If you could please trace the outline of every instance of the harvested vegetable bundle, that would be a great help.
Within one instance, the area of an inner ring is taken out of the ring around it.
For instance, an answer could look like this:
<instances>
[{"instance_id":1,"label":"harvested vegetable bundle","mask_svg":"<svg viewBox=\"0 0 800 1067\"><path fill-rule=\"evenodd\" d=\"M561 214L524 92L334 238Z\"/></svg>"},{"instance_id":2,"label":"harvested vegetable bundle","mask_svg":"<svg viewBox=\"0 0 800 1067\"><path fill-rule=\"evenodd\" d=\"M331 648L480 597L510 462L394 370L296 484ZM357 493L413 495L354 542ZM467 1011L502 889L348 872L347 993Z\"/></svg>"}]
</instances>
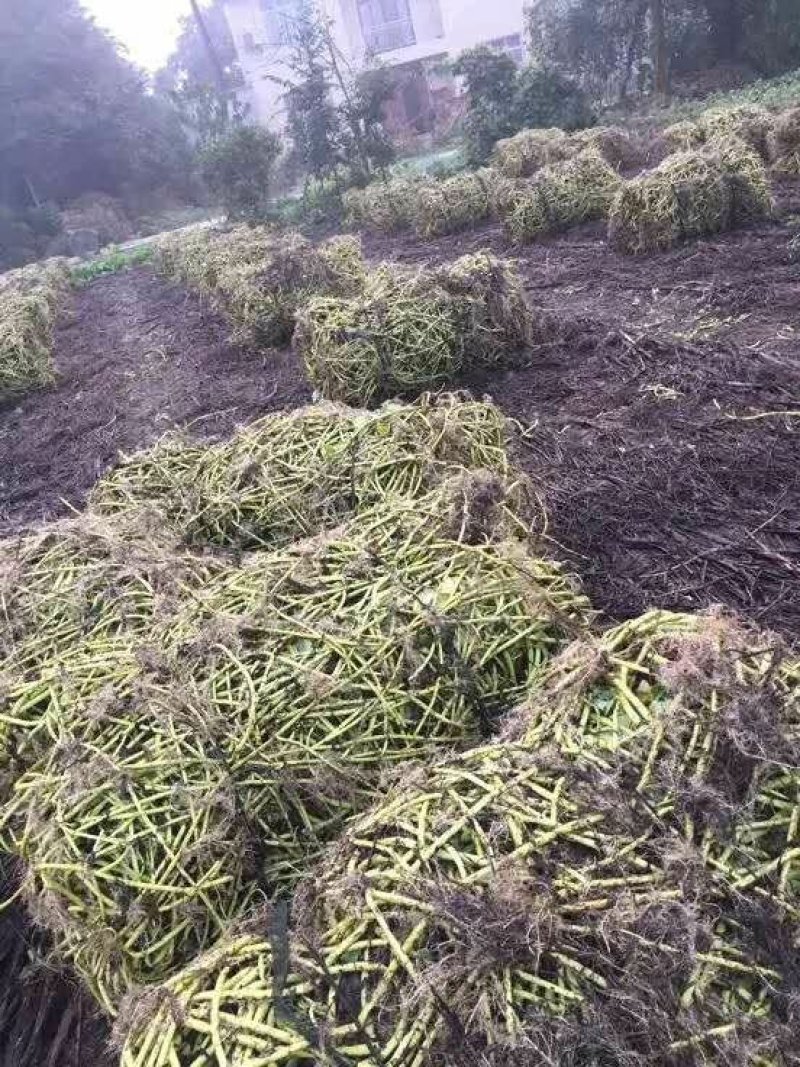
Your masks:
<instances>
[{"instance_id":1,"label":"harvested vegetable bundle","mask_svg":"<svg viewBox=\"0 0 800 1067\"><path fill-rule=\"evenodd\" d=\"M522 732L531 746L549 745L565 757L623 775L633 795L644 798L649 809L663 818L675 818L689 838L734 819L739 801L755 786L762 765L790 766L800 753L800 662L793 665L776 643L726 617L679 615L655 611L610 630L600 638L566 651L538 682L530 701L508 727ZM697 811L690 801L697 795Z\"/></svg>"},{"instance_id":2,"label":"harvested vegetable bundle","mask_svg":"<svg viewBox=\"0 0 800 1067\"><path fill-rule=\"evenodd\" d=\"M326 293L345 296L357 293L364 284L365 271L357 239L349 237L336 238L316 248L306 239L298 234L287 234L275 238L265 256L248 264L242 264L236 259L219 271L217 285L220 305L236 324L234 339L270 346L287 343L291 338L294 328L295 313L313 294Z\"/></svg>"},{"instance_id":3,"label":"harvested vegetable bundle","mask_svg":"<svg viewBox=\"0 0 800 1067\"><path fill-rule=\"evenodd\" d=\"M327 399L370 405L388 397L412 396L452 381L461 369L461 355L456 317L451 298L428 278L387 268L378 269L371 275L363 296L349 300L321 297L314 298L298 313L295 345L305 364L309 380Z\"/></svg>"},{"instance_id":4,"label":"harvested vegetable bundle","mask_svg":"<svg viewBox=\"0 0 800 1067\"><path fill-rule=\"evenodd\" d=\"M739 226L757 222L771 215L773 207L770 183L767 172L759 156L737 137L721 137L708 142L707 150L715 156L724 171L729 184L731 201L730 218L733 225Z\"/></svg>"},{"instance_id":5,"label":"harvested vegetable bundle","mask_svg":"<svg viewBox=\"0 0 800 1067\"><path fill-rule=\"evenodd\" d=\"M495 220L502 220L513 208L520 194L524 193L527 183L524 179L511 178L495 168L487 167L476 172L486 187L489 198L489 213L491 218Z\"/></svg>"},{"instance_id":6,"label":"harvested vegetable bundle","mask_svg":"<svg viewBox=\"0 0 800 1067\"><path fill-rule=\"evenodd\" d=\"M653 1064L675 1063L682 1054L723 1052L762 1032L786 976L760 960L741 924L719 921L719 913L698 895L684 901L679 867L662 863L613 795L598 809L592 783L547 767L522 746L498 744L407 773L372 811L353 823L301 894L291 928L273 919L271 932L237 937L134 1006L125 1026L124 1067L167 1067L192 1060L219 1067L245 1053L263 1063L386 1065L490 1061L495 1052L510 1062L538 1062L537 1053L577 1050L616 1062L637 1053Z\"/></svg>"},{"instance_id":7,"label":"harvested vegetable bundle","mask_svg":"<svg viewBox=\"0 0 800 1067\"><path fill-rule=\"evenodd\" d=\"M277 235L270 227L252 227L242 225L225 231L207 227L165 235L155 245L154 265L157 271L209 295L214 293L218 286L219 272L232 264L247 265L258 262L269 256Z\"/></svg>"},{"instance_id":8,"label":"harvested vegetable bundle","mask_svg":"<svg viewBox=\"0 0 800 1067\"><path fill-rule=\"evenodd\" d=\"M385 234L397 233L412 228L419 195L430 182L426 178L410 176L400 176L387 181L376 181L364 188L349 190L342 197L351 222Z\"/></svg>"},{"instance_id":9,"label":"harvested vegetable bundle","mask_svg":"<svg viewBox=\"0 0 800 1067\"><path fill-rule=\"evenodd\" d=\"M214 561L180 553L168 536L143 523L129 526L111 522L90 512L73 519L61 520L16 540L7 540L0 545L0 600L4 608L0 627L0 649L6 672L19 675L36 674L42 664L72 653L84 640L100 644L124 635L146 635L158 615L206 581L215 568Z\"/></svg>"},{"instance_id":10,"label":"harvested vegetable bundle","mask_svg":"<svg viewBox=\"0 0 800 1067\"><path fill-rule=\"evenodd\" d=\"M533 333L533 323L519 279L507 263L487 256L466 257L435 271L406 272L386 264L372 274L362 297L348 301L321 298L313 301L299 314L295 342L313 384L329 399L370 404L386 397L412 395L453 380L462 370L474 370L517 357Z\"/></svg>"},{"instance_id":11,"label":"harvested vegetable bundle","mask_svg":"<svg viewBox=\"0 0 800 1067\"><path fill-rule=\"evenodd\" d=\"M118 1036L123 1045L120 1067L173 1067L177 1064L205 1063L210 1067L221 1067L240 1062L245 1063L260 1055L260 1062L297 1065L324 1062L323 1055L309 1051L322 1043L322 1035L316 1033L314 1019L318 1014L309 995L313 984L291 970L282 974L287 961L281 944L274 953L268 933L250 933L246 929L193 963L164 987L132 996L118 1022ZM320 975L311 953L303 953L303 961L313 975Z\"/></svg>"},{"instance_id":12,"label":"harvested vegetable bundle","mask_svg":"<svg viewBox=\"0 0 800 1067\"><path fill-rule=\"evenodd\" d=\"M52 360L52 332L56 314L63 299L67 285L67 271L58 263L51 263L33 270L12 272L12 279L0 288L0 399L48 384L54 379Z\"/></svg>"},{"instance_id":13,"label":"harvested vegetable bundle","mask_svg":"<svg viewBox=\"0 0 800 1067\"><path fill-rule=\"evenodd\" d=\"M209 583L197 603L174 618L159 640L178 657L182 674L190 678L223 730L218 743L244 804L264 843L266 880L273 886L295 880L310 860L375 789L375 776L385 764L418 758L440 749L474 742L516 698L569 634L582 631L590 616L587 602L573 581L553 565L526 554L518 543L494 540L517 527L497 479L480 474L448 484L421 501L392 500L334 533L269 556L258 554L243 568Z\"/></svg>"},{"instance_id":14,"label":"harvested vegetable bundle","mask_svg":"<svg viewBox=\"0 0 800 1067\"><path fill-rule=\"evenodd\" d=\"M630 136L621 127L601 126L578 131L568 134L559 128L543 129L527 129L508 139L499 141L495 147L493 155L493 166L501 173L510 178L525 178L537 174L541 169L573 159L588 150L598 155L614 168L634 166L639 160L639 153Z\"/></svg>"},{"instance_id":15,"label":"harvested vegetable bundle","mask_svg":"<svg viewBox=\"0 0 800 1067\"><path fill-rule=\"evenodd\" d=\"M207 583L200 598L160 628L157 655L143 645L136 651L137 674L120 651L109 666L87 642L72 691L32 683L17 702L37 703L36 747L43 754L35 768L17 781L1 818L5 844L22 856L29 870L28 896L64 954L74 962L109 1011L135 982L162 980L194 952L212 944L225 922L243 910L257 888L270 893L297 880L317 852L374 796L382 767L474 740L491 717L510 706L565 635L585 626L589 606L573 583L555 567L527 556L520 545L483 543L514 520L485 475L475 475L472 491L463 482L440 489L428 500L383 505L348 528L277 555L261 554ZM250 875L245 860L252 854L258 862Z\"/></svg>"},{"instance_id":16,"label":"harvested vegetable bundle","mask_svg":"<svg viewBox=\"0 0 800 1067\"><path fill-rule=\"evenodd\" d=\"M313 293L353 294L363 286L365 272L358 241L351 237L340 237L316 247L298 233L279 234L265 229L242 228L220 235L207 231L187 237L184 245L176 238L167 239L160 249L157 267L206 293L235 322L235 338L269 346L281 344L291 339L296 309Z\"/></svg>"},{"instance_id":17,"label":"harvested vegetable bundle","mask_svg":"<svg viewBox=\"0 0 800 1067\"><path fill-rule=\"evenodd\" d=\"M496 479L479 472L445 485L419 501L393 498L333 533L268 556L257 554L244 568L210 581L199 598L168 623L159 642L179 655L182 666L200 684L226 724L227 765L263 763L264 767L303 768L331 756L353 767L415 757L436 746L473 740L499 714L570 633L580 632L589 620L588 604L576 584L555 565L527 554L519 542L499 540L518 521L505 502L504 486Z\"/></svg>"},{"instance_id":18,"label":"harvested vegetable bundle","mask_svg":"<svg viewBox=\"0 0 800 1067\"><path fill-rule=\"evenodd\" d=\"M706 137L705 131L695 122L688 120L682 120L667 127L662 131L661 136L671 153L688 151L697 148L705 143Z\"/></svg>"},{"instance_id":19,"label":"harvested vegetable bundle","mask_svg":"<svg viewBox=\"0 0 800 1067\"><path fill-rule=\"evenodd\" d=\"M120 687L129 686L140 671L140 662L129 639L122 637L98 637L91 641L81 642L38 666L37 673L27 678L11 678L6 681L0 705L0 802L7 798L19 777L47 756L72 729L75 718L104 708L107 695Z\"/></svg>"},{"instance_id":20,"label":"harvested vegetable bundle","mask_svg":"<svg viewBox=\"0 0 800 1067\"><path fill-rule=\"evenodd\" d=\"M414 211L414 227L419 237L428 238L453 233L486 220L491 212L491 192L481 172L460 174L443 181L428 184L419 190Z\"/></svg>"},{"instance_id":21,"label":"harvested vegetable bundle","mask_svg":"<svg viewBox=\"0 0 800 1067\"><path fill-rule=\"evenodd\" d=\"M755 151L764 162L769 159L769 140L775 120L773 114L764 108L754 105L746 104L727 108L712 108L702 112L698 119L698 124L708 141L720 138L734 137L742 141Z\"/></svg>"},{"instance_id":22,"label":"harvested vegetable bundle","mask_svg":"<svg viewBox=\"0 0 800 1067\"><path fill-rule=\"evenodd\" d=\"M569 135L570 144L575 155L587 150L592 150L598 154L615 169L635 167L641 160L641 152L634 140L624 129L614 126L599 126L577 131Z\"/></svg>"},{"instance_id":23,"label":"harvested vegetable bundle","mask_svg":"<svg viewBox=\"0 0 800 1067\"><path fill-rule=\"evenodd\" d=\"M36 768L19 779L0 821L4 841L25 863L26 873L23 885L26 901L39 924L50 931L60 954L73 962L104 1009L112 1014L121 996L136 984L163 980L212 943L258 889L246 876L251 837L223 760L208 750L208 738L181 720L177 698L137 706L136 718L127 713L121 692L105 713L75 716L60 742Z\"/></svg>"},{"instance_id":24,"label":"harvested vegetable bundle","mask_svg":"<svg viewBox=\"0 0 800 1067\"><path fill-rule=\"evenodd\" d=\"M241 430L227 442L204 448L168 438L154 448L134 456L97 484L92 497L94 508L109 515L134 513L144 505L157 507L189 543L270 548L325 530L392 493L418 496L461 467L484 468L504 474L508 469L505 419L495 406L452 395L420 398L414 405L387 405L374 413L325 405L269 416Z\"/></svg>"},{"instance_id":25,"label":"harvested vegetable bundle","mask_svg":"<svg viewBox=\"0 0 800 1067\"><path fill-rule=\"evenodd\" d=\"M508 237L517 244L529 243L539 237L585 221L606 216L612 201L621 183L616 171L596 152L589 150L568 161L543 168L529 183L525 191L516 197L514 206L505 219L505 231Z\"/></svg>"},{"instance_id":26,"label":"harvested vegetable bundle","mask_svg":"<svg viewBox=\"0 0 800 1067\"><path fill-rule=\"evenodd\" d=\"M536 340L534 318L526 299L524 288L516 268L511 262L480 252L440 266L435 272L436 282L457 301L456 308L466 367L480 366L508 362L510 352L525 350Z\"/></svg>"},{"instance_id":27,"label":"harvested vegetable bundle","mask_svg":"<svg viewBox=\"0 0 800 1067\"><path fill-rule=\"evenodd\" d=\"M770 138L769 144L770 158L776 173L788 176L800 176L800 107L784 111L777 116Z\"/></svg>"},{"instance_id":28,"label":"harvested vegetable bundle","mask_svg":"<svg viewBox=\"0 0 800 1067\"><path fill-rule=\"evenodd\" d=\"M492 164L495 168L507 176L513 178L529 177L542 168L568 159L573 153L569 136L560 128L524 130L510 138L498 141L493 151Z\"/></svg>"},{"instance_id":29,"label":"harvested vegetable bundle","mask_svg":"<svg viewBox=\"0 0 800 1067\"><path fill-rule=\"evenodd\" d=\"M730 138L710 143L701 150L681 153L668 158L656 168L624 184L616 196L609 219L609 241L620 251L631 254L666 249L685 239L720 232L769 215L771 202L765 169L755 153L741 141Z\"/></svg>"},{"instance_id":30,"label":"harvested vegetable bundle","mask_svg":"<svg viewBox=\"0 0 800 1067\"><path fill-rule=\"evenodd\" d=\"M796 925L800 916L800 760L796 750L790 766L769 765L757 775L731 826L726 833L709 836L704 851L706 861L713 872L730 886L732 893L758 898L770 909L778 909ZM794 682L797 703L800 708L800 663L795 670ZM766 756L778 762L774 753L767 751Z\"/></svg>"}]
</instances>

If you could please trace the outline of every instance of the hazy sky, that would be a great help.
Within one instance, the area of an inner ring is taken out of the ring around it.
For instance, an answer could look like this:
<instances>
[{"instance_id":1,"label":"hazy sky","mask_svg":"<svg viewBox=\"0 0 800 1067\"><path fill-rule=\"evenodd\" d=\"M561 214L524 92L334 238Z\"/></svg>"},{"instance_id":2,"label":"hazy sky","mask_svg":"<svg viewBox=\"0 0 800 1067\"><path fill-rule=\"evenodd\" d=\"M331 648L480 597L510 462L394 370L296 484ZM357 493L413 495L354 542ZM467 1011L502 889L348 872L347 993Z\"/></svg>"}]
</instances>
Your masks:
<instances>
[{"instance_id":1,"label":"hazy sky","mask_svg":"<svg viewBox=\"0 0 800 1067\"><path fill-rule=\"evenodd\" d=\"M96 19L99 24L110 31L127 49L131 60L152 71L161 66L170 53L177 35L179 17L190 12L189 0L82 0L83 5Z\"/></svg>"}]
</instances>

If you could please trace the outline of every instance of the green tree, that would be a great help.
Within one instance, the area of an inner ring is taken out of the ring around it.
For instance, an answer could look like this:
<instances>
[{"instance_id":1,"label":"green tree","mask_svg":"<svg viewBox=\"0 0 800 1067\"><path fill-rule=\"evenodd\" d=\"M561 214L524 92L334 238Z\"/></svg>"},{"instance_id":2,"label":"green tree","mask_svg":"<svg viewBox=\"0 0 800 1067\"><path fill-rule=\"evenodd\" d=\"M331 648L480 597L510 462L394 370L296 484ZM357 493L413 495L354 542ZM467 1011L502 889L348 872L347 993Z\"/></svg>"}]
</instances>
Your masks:
<instances>
[{"instance_id":1,"label":"green tree","mask_svg":"<svg viewBox=\"0 0 800 1067\"><path fill-rule=\"evenodd\" d=\"M113 42L85 13L76 0L4 0L0 6L0 200L15 209L25 209L51 199L62 203L90 190L118 195L128 187L141 191L169 185L182 190L191 167L191 154L173 107L149 93L142 74L120 56Z\"/></svg>"},{"instance_id":2,"label":"green tree","mask_svg":"<svg viewBox=\"0 0 800 1067\"><path fill-rule=\"evenodd\" d=\"M281 151L280 139L272 132L256 126L240 125L231 129L212 143L205 151L203 159L203 174L208 185L225 209L229 219L254 222L264 219L268 214L275 164Z\"/></svg>"},{"instance_id":3,"label":"green tree","mask_svg":"<svg viewBox=\"0 0 800 1067\"><path fill-rule=\"evenodd\" d=\"M523 128L558 126L571 130L592 124L594 117L585 93L572 81L556 70L549 70L539 65L531 65L520 70L508 55L486 46L479 46L463 53L454 64L454 73L465 80L468 108L465 123L468 161L475 166L485 162L497 140L507 137Z\"/></svg>"},{"instance_id":4,"label":"green tree","mask_svg":"<svg viewBox=\"0 0 800 1067\"><path fill-rule=\"evenodd\" d=\"M394 149L383 128L383 108L393 89L388 72L378 67L354 72L338 50L329 22L310 5L304 5L295 17L292 52L287 64L290 74L282 81L287 111L287 127L294 161L301 172L318 181L338 176L346 169L351 181L364 182L394 159Z\"/></svg>"},{"instance_id":5,"label":"green tree","mask_svg":"<svg viewBox=\"0 0 800 1067\"><path fill-rule=\"evenodd\" d=\"M192 137L205 146L226 132L232 123L244 121L247 113L238 96L244 84L235 46L222 5L221 0L214 0L202 10L202 19L212 47L211 52L196 19L189 14L181 20L181 29L175 48L166 65L155 77L155 87L174 102L182 121Z\"/></svg>"},{"instance_id":6,"label":"green tree","mask_svg":"<svg viewBox=\"0 0 800 1067\"><path fill-rule=\"evenodd\" d=\"M692 72L723 63L747 64L763 75L771 75L800 66L800 0L533 0L527 13L531 50L542 64L575 76L595 97L616 98L627 95L634 75L660 95L667 95L670 71Z\"/></svg>"}]
</instances>

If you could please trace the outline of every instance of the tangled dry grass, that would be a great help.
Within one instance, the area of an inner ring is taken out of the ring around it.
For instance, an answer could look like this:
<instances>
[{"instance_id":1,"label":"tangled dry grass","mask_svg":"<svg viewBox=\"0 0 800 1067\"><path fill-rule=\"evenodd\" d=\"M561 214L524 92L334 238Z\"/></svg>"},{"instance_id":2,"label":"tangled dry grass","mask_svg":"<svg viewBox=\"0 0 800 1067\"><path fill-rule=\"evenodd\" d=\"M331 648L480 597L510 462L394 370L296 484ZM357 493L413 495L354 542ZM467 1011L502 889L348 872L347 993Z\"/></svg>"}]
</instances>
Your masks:
<instances>
[{"instance_id":1,"label":"tangled dry grass","mask_svg":"<svg viewBox=\"0 0 800 1067\"><path fill-rule=\"evenodd\" d=\"M295 342L313 384L327 399L370 405L386 397L416 395L425 389L437 388L453 380L462 370L476 370L518 358L534 336L533 312L528 308L520 281L511 264L485 254L466 257L436 271L409 271L387 264L372 273L361 297L349 300L316 298L299 314Z\"/></svg>"},{"instance_id":2,"label":"tangled dry grass","mask_svg":"<svg viewBox=\"0 0 800 1067\"><path fill-rule=\"evenodd\" d=\"M626 168L636 165L640 158L641 153L634 139L624 130L618 127L601 126L568 134L559 128L543 129L526 129L513 137L498 142L493 153L493 164L498 171L510 178L529 178L543 168L570 160L588 150L594 151L615 168Z\"/></svg>"},{"instance_id":3,"label":"tangled dry grass","mask_svg":"<svg viewBox=\"0 0 800 1067\"><path fill-rule=\"evenodd\" d=\"M514 198L513 205L504 220L505 233L517 246L529 243L542 236L556 232L588 220L606 217L622 181L616 172L595 150L585 150L570 160L542 168Z\"/></svg>"},{"instance_id":4,"label":"tangled dry grass","mask_svg":"<svg viewBox=\"0 0 800 1067\"><path fill-rule=\"evenodd\" d=\"M234 338L269 347L286 343L291 339L296 311L316 294L353 295L364 283L366 271L357 238L337 237L316 246L298 233L279 233L264 227L251 228L242 226L227 232L201 230L188 238L181 234L162 238L157 248L155 266L160 272L204 293L214 305L230 317L235 327Z\"/></svg>"},{"instance_id":5,"label":"tangled dry grass","mask_svg":"<svg viewBox=\"0 0 800 1067\"><path fill-rule=\"evenodd\" d=\"M0 401L49 383L55 378L52 357L52 331L55 318L65 299L69 282L67 268L59 261L50 261L0 275Z\"/></svg>"},{"instance_id":6,"label":"tangled dry grass","mask_svg":"<svg viewBox=\"0 0 800 1067\"><path fill-rule=\"evenodd\" d=\"M609 219L609 241L621 251L631 254L667 249L681 241L734 228L769 216L772 209L771 194L766 169L757 154L745 143L735 138L726 138L710 142L698 150L679 153L669 157L655 169L624 183L614 200Z\"/></svg>"},{"instance_id":7,"label":"tangled dry grass","mask_svg":"<svg viewBox=\"0 0 800 1067\"><path fill-rule=\"evenodd\" d=\"M780 174L791 177L800 175L800 108L794 108L781 113L776 120L769 139L770 156L775 171Z\"/></svg>"}]
</instances>

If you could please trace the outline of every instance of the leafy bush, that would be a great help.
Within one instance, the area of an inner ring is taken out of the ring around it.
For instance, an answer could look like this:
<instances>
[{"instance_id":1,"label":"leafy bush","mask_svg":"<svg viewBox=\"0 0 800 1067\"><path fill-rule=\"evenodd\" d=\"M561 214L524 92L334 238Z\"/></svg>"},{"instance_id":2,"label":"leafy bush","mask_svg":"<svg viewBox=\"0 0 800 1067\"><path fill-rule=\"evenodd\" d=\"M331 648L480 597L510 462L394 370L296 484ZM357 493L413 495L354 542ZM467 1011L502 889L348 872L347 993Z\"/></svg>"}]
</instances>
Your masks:
<instances>
[{"instance_id":1,"label":"leafy bush","mask_svg":"<svg viewBox=\"0 0 800 1067\"><path fill-rule=\"evenodd\" d=\"M218 140L204 153L203 162L204 177L211 190L219 199L229 217L238 220L255 221L266 216L275 165L281 150L280 140L273 132L258 127L245 125L236 128Z\"/></svg>"},{"instance_id":2,"label":"leafy bush","mask_svg":"<svg viewBox=\"0 0 800 1067\"><path fill-rule=\"evenodd\" d=\"M525 127L557 126L569 131L591 125L594 119L586 94L573 82L559 73L531 65L519 71L512 58L485 45L463 52L454 65L454 74L465 79L469 104L465 125L468 163L478 165L486 161L497 141L511 136Z\"/></svg>"},{"instance_id":3,"label":"leafy bush","mask_svg":"<svg viewBox=\"0 0 800 1067\"><path fill-rule=\"evenodd\" d=\"M293 50L286 60L288 80L275 79L283 84L287 118L287 134L291 144L290 161L302 172L319 183L337 178L342 169L348 169L357 183L365 183L377 172L383 171L394 158L394 148L383 127L383 108L395 89L388 70L376 66L354 73L339 57L329 20L309 7L302 19L297 19L293 31Z\"/></svg>"},{"instance_id":4,"label":"leafy bush","mask_svg":"<svg viewBox=\"0 0 800 1067\"><path fill-rule=\"evenodd\" d=\"M57 207L49 202L23 211L18 211L0 202L0 270L6 270L24 265L44 255L51 238L61 230L61 221Z\"/></svg>"},{"instance_id":5,"label":"leafy bush","mask_svg":"<svg viewBox=\"0 0 800 1067\"><path fill-rule=\"evenodd\" d=\"M577 84L558 72L529 65L521 71L517 80L514 104L514 121L516 128L559 127L567 131L572 131L593 125L596 120L587 95Z\"/></svg>"}]
</instances>

